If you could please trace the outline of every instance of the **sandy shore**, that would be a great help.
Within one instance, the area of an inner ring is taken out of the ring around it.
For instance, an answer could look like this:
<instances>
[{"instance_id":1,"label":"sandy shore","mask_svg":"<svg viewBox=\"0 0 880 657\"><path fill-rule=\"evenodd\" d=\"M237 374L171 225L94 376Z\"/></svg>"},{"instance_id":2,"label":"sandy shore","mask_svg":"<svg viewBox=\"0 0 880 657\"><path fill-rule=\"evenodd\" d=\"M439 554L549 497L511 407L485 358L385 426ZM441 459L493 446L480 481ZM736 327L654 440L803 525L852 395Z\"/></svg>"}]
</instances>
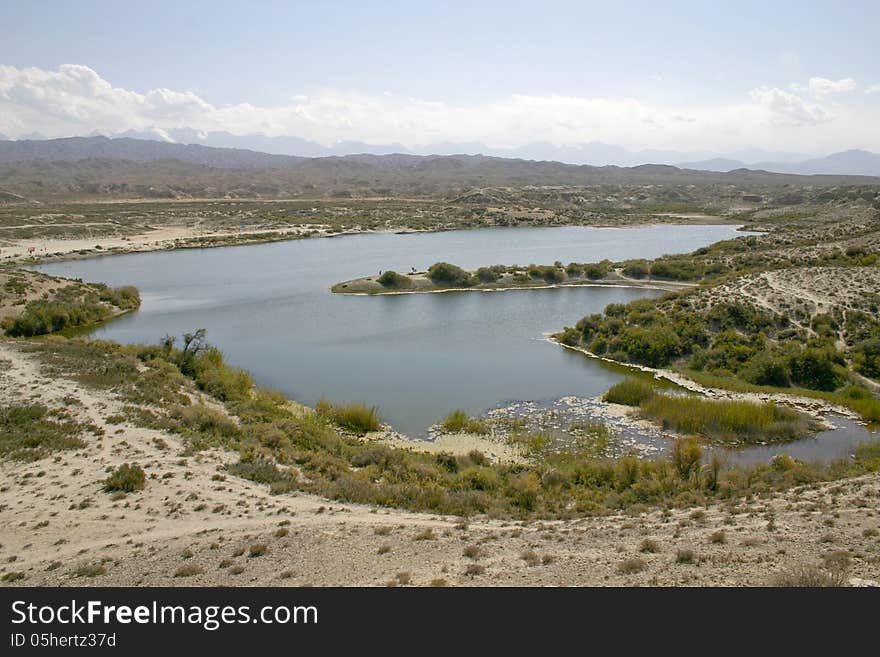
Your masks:
<instances>
[{"instance_id":1,"label":"sandy shore","mask_svg":"<svg viewBox=\"0 0 880 657\"><path fill-rule=\"evenodd\" d=\"M316 237L337 237L345 235L367 233L390 234L424 232L417 230L352 230L332 232L324 225L305 225L294 227L283 227L275 229L248 229L214 230L183 226L161 227L134 235L104 236L72 239L50 238L36 238L5 240L5 244L0 244L0 264L10 265L35 264L42 262L78 259L120 254L182 249L253 244Z\"/></svg>"},{"instance_id":2,"label":"sandy shore","mask_svg":"<svg viewBox=\"0 0 880 657\"><path fill-rule=\"evenodd\" d=\"M880 581L880 540L875 533L880 524L880 474L793 490L755 501L665 512L657 511L563 521L526 523L478 518L468 520L333 502L308 494L269 495L266 487L223 474L222 469L235 455L217 449L186 456L180 441L174 434L107 422L123 405L111 394L92 390L64 378L47 378L39 364L13 341L0 341L0 404L41 402L52 407L67 407L78 419L93 422L105 435L86 435L87 447L30 463L0 461L0 544L0 572L24 574L18 584L62 586L105 585L438 585L502 586L523 585L762 585L774 574L796 564L817 564L830 552L848 549L852 555L847 577L852 584ZM149 475L146 489L115 500L100 489L107 470L126 462L140 462ZM641 559L637 571L627 573L626 561ZM174 577L185 566L194 566L195 575ZM694 559L683 561L679 554L692 550Z\"/></svg>"}]
</instances>

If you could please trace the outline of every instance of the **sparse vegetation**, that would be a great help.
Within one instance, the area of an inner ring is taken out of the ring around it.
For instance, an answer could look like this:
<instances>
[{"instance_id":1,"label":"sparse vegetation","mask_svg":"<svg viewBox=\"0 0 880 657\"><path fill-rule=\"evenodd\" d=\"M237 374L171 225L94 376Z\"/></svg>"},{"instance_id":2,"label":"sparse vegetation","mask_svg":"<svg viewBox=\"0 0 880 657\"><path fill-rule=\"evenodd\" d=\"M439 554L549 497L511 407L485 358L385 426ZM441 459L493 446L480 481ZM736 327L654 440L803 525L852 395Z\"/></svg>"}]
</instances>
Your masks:
<instances>
[{"instance_id":1,"label":"sparse vegetation","mask_svg":"<svg viewBox=\"0 0 880 657\"><path fill-rule=\"evenodd\" d=\"M362 403L354 403L346 405L335 405L322 398L316 406L316 411L342 428L358 435L362 435L368 432L380 430L381 426L376 407L368 407Z\"/></svg>"},{"instance_id":2,"label":"sparse vegetation","mask_svg":"<svg viewBox=\"0 0 880 657\"><path fill-rule=\"evenodd\" d=\"M205 571L203 567L197 564L188 564L178 568L174 574L174 578L185 578L203 574Z\"/></svg>"},{"instance_id":3,"label":"sparse vegetation","mask_svg":"<svg viewBox=\"0 0 880 657\"><path fill-rule=\"evenodd\" d=\"M412 287L412 281L406 276L391 270L387 270L380 275L377 280L383 287L393 289L406 289Z\"/></svg>"},{"instance_id":4,"label":"sparse vegetation","mask_svg":"<svg viewBox=\"0 0 880 657\"><path fill-rule=\"evenodd\" d=\"M121 491L127 493L143 489L146 484L146 476L144 471L139 465L126 463L117 467L108 478L103 481L103 488L105 492Z\"/></svg>"},{"instance_id":5,"label":"sparse vegetation","mask_svg":"<svg viewBox=\"0 0 880 657\"><path fill-rule=\"evenodd\" d=\"M839 571L830 571L815 565L798 565L790 568L773 576L770 581L771 586L782 587L802 587L807 588L830 587L839 587L846 586L846 580L844 574Z\"/></svg>"},{"instance_id":6,"label":"sparse vegetation","mask_svg":"<svg viewBox=\"0 0 880 657\"><path fill-rule=\"evenodd\" d=\"M44 458L54 451L84 448L86 444L80 436L85 429L83 425L73 421L63 411L50 411L47 406L40 404L23 404L19 405L0 406L0 456L23 461L32 461Z\"/></svg>"},{"instance_id":7,"label":"sparse vegetation","mask_svg":"<svg viewBox=\"0 0 880 657\"><path fill-rule=\"evenodd\" d=\"M640 379L629 378L612 386L603 396L603 400L610 403L621 404L629 406L638 406L654 397L657 393L655 389L651 384Z\"/></svg>"},{"instance_id":8,"label":"sparse vegetation","mask_svg":"<svg viewBox=\"0 0 880 657\"><path fill-rule=\"evenodd\" d=\"M676 562L680 564L692 564L696 562L697 558L696 553L690 549L685 548L683 549L678 549L676 552Z\"/></svg>"},{"instance_id":9,"label":"sparse vegetation","mask_svg":"<svg viewBox=\"0 0 880 657\"><path fill-rule=\"evenodd\" d=\"M633 557L620 562L617 566L617 571L622 574L633 574L641 572L647 568L647 562L643 559L637 557Z\"/></svg>"},{"instance_id":10,"label":"sparse vegetation","mask_svg":"<svg viewBox=\"0 0 880 657\"><path fill-rule=\"evenodd\" d=\"M474 418L469 417L463 410L456 410L445 418L440 425L443 431L449 433L462 433L485 434L490 432L486 423Z\"/></svg>"}]
</instances>

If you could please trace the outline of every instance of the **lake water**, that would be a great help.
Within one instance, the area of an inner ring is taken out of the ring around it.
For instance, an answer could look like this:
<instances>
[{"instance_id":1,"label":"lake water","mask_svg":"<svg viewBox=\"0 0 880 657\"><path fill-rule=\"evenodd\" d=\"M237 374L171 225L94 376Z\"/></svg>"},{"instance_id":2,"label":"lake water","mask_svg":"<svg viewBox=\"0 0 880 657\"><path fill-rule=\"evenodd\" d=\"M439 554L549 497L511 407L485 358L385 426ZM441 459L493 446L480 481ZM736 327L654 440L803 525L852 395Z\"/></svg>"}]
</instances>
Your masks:
<instances>
[{"instance_id":1,"label":"lake water","mask_svg":"<svg viewBox=\"0 0 880 657\"><path fill-rule=\"evenodd\" d=\"M384 419L400 431L416 436L457 407L475 414L506 400L555 398L567 394L586 396L600 393L622 377L594 362L543 341L541 334L574 324L582 315L601 311L607 304L658 295L652 290L618 288L567 288L486 293L472 292L367 297L331 294L328 287L339 281L389 270L423 269L441 259L469 268L485 265L617 260L689 251L738 234L733 226L661 226L621 229L576 227L499 229L410 234L367 234L236 247L134 254L48 264L38 269L47 273L114 285L135 284L142 294L142 309L93 331L92 336L126 342L156 343L163 335L207 328L209 341L223 349L230 363L248 369L259 383L277 389L304 403L314 403L321 395L336 401L361 401L378 406Z\"/></svg>"},{"instance_id":2,"label":"lake water","mask_svg":"<svg viewBox=\"0 0 880 657\"><path fill-rule=\"evenodd\" d=\"M475 415L512 400L552 400L569 394L587 398L601 393L625 375L584 356L546 342L541 335L571 325L588 313L599 312L608 304L659 295L652 290L602 287L403 295L367 297L330 294L329 287L339 281L389 270L423 269L442 259L468 268L494 264L519 264L652 258L667 253L682 253L742 234L732 225L682 226L665 225L633 228L511 228L412 234L366 234L246 246L122 255L48 264L37 269L50 274L140 288L142 309L96 329L91 336L131 343L155 343L163 336L206 327L209 341L223 350L229 363L249 370L259 384L276 389L308 405L322 396L334 401L362 401L378 407L382 418L400 432L416 437L457 407Z\"/></svg>"}]
</instances>

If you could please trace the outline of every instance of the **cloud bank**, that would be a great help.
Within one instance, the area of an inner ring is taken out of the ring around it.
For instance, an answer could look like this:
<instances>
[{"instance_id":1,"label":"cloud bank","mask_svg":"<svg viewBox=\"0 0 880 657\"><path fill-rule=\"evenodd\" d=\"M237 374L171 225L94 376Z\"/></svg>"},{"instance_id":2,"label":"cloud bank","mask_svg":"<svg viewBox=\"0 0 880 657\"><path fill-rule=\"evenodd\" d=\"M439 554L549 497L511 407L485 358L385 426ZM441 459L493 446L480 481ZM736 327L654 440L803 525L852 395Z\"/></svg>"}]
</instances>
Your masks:
<instances>
[{"instance_id":1,"label":"cloud bank","mask_svg":"<svg viewBox=\"0 0 880 657\"><path fill-rule=\"evenodd\" d=\"M377 144L398 143L411 147L440 142L481 142L493 147L515 147L537 142L565 145L601 141L633 148L660 148L728 150L755 146L793 150L829 151L857 147L880 150L880 128L874 96L859 94L863 104L842 102L858 86L853 79L811 78L805 88L793 85L791 90L761 86L742 94L741 101L711 106L684 103L675 107L660 107L632 98L514 95L496 102L465 105L385 94L374 95L330 90L292 97L284 106L260 107L246 102L222 106L213 104L191 92L160 88L141 93L114 86L88 66L67 64L51 70L0 65L0 132L16 138L35 132L50 137L90 134L94 131L113 133L129 130L158 132L176 128L249 134L299 136L328 146L345 139Z\"/></svg>"}]
</instances>

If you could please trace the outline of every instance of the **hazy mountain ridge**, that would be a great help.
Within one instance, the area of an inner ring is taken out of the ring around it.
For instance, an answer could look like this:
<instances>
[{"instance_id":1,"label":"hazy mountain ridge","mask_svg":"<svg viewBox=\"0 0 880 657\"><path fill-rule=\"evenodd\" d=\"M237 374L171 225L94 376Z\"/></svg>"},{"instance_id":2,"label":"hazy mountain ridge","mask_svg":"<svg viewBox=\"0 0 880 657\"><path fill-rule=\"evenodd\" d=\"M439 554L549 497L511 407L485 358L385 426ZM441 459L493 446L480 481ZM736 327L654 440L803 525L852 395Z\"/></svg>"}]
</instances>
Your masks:
<instances>
[{"instance_id":1,"label":"hazy mountain ridge","mask_svg":"<svg viewBox=\"0 0 880 657\"><path fill-rule=\"evenodd\" d=\"M643 185L668 186L664 189L647 191L647 198L662 198L663 202L677 203L682 197L674 190L690 185L716 189L713 194L745 193L746 186L764 188L772 198L792 196L782 188L808 185L880 185L880 178L829 176L802 177L742 169L724 173L684 169L664 164L644 164L632 167L582 165L478 155L423 156L408 154L375 155L371 154L307 158L268 154L240 149L225 149L125 138L88 137L40 141L0 141L0 191L25 199L102 198L285 198L292 197L355 198L390 196L406 198L414 196L455 198L476 189L492 187L514 188ZM633 202L641 202L641 194L635 194ZM607 193L617 196L614 186Z\"/></svg>"},{"instance_id":2,"label":"hazy mountain ridge","mask_svg":"<svg viewBox=\"0 0 880 657\"><path fill-rule=\"evenodd\" d=\"M799 162L776 162L766 161L749 164L736 160L717 158L694 162L680 163L681 168L721 172L744 168L799 175L857 175L880 176L880 155L863 150L854 149L829 155L822 158L814 158Z\"/></svg>"},{"instance_id":3,"label":"hazy mountain ridge","mask_svg":"<svg viewBox=\"0 0 880 657\"><path fill-rule=\"evenodd\" d=\"M19 162L37 160L68 161L86 159L98 159L125 160L135 162L148 162L171 159L194 164L220 168L264 168L289 165L304 158L264 153L241 149L217 148L191 144L181 144L150 140L127 138L109 138L101 136L77 137L45 140L0 141L0 162Z\"/></svg>"},{"instance_id":4,"label":"hazy mountain ridge","mask_svg":"<svg viewBox=\"0 0 880 657\"><path fill-rule=\"evenodd\" d=\"M140 154L126 155L119 142L126 139L172 144L179 147L175 159L219 167L240 166L251 167L284 166L290 162L279 157L312 158L341 157L360 154L381 155L402 154L415 156L468 154L537 161L551 161L579 165L632 167L644 164L665 164L687 169L723 172L744 168L802 175L880 175L880 154L854 149L819 157L798 153L745 149L729 153L715 153L707 151L682 152L673 150L651 149L632 151L620 146L598 142L561 146L543 142L537 142L514 148L493 148L479 142L443 142L410 149L401 144L374 144L358 141L344 141L327 146L296 136L269 136L262 134L236 135L225 131L203 132L188 127L168 130L150 129L139 131L130 130L110 135L94 133L86 138L107 138L114 143L97 156L130 159L134 161L151 161L162 158ZM231 164L226 154L199 152L198 147L226 150L244 150L254 152L250 163L237 155ZM62 140L48 140L39 135L32 135L32 139L21 139L15 144L30 144L17 159L31 159L28 148L39 149L33 142L58 142ZM0 154L0 161L16 160ZM0 134L0 142L9 139Z\"/></svg>"}]
</instances>

